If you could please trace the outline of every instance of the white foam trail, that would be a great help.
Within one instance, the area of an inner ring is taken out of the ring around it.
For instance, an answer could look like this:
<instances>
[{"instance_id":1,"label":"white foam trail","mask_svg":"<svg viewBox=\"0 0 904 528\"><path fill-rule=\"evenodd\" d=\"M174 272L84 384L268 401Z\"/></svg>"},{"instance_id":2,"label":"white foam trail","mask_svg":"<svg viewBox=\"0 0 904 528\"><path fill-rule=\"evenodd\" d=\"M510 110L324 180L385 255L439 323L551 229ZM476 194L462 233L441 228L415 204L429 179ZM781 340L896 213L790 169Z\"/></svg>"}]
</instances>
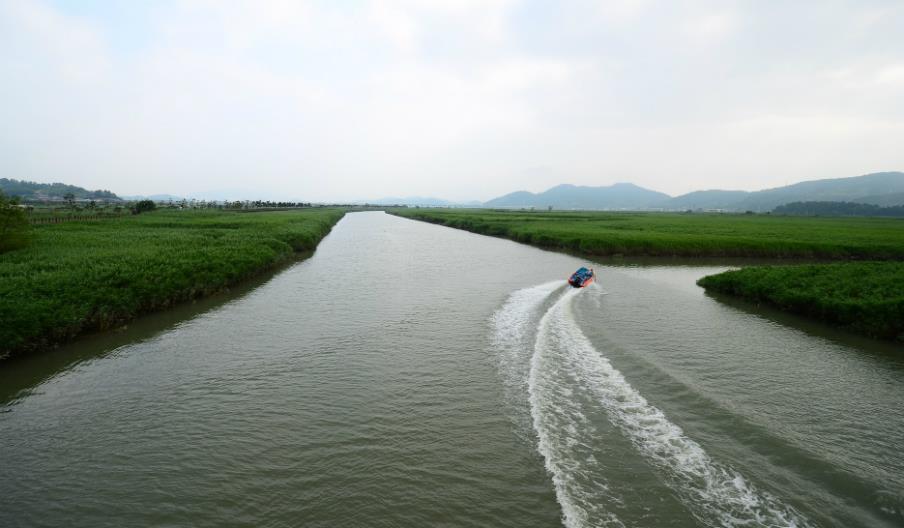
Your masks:
<instances>
[{"instance_id":1,"label":"white foam trail","mask_svg":"<svg viewBox=\"0 0 904 528\"><path fill-rule=\"evenodd\" d=\"M555 281L516 291L510 295L506 302L493 316L494 343L497 353L498 368L502 378L506 401L510 406L517 433L523 438L528 438L533 441L533 428L528 405L527 379L530 367L530 358L533 354L534 344L534 329L539 318L538 310L551 294L563 285L563 281Z\"/></svg>"},{"instance_id":2,"label":"white foam trail","mask_svg":"<svg viewBox=\"0 0 904 528\"><path fill-rule=\"evenodd\" d=\"M562 510L566 526L625 526L610 512L605 511L603 499L617 502L618 498L611 494L593 455L593 438L596 431L583 412L581 401L589 401L588 397L577 397L574 380L558 379L556 369L547 369L541 381L533 383L535 387L542 385L539 396L531 397L528 380L535 348L534 331L542 313L540 309L550 296L564 285L562 280L514 292L492 319L495 335L495 343L506 396L518 434L536 445L553 480L557 498Z\"/></svg>"},{"instance_id":3,"label":"white foam trail","mask_svg":"<svg viewBox=\"0 0 904 528\"><path fill-rule=\"evenodd\" d=\"M552 474L558 491L560 487L567 488L560 475L566 468L560 468L545 429L550 418L545 416L549 387L543 383L546 368L565 369L576 382L590 390L606 412L611 422L625 434L642 455L649 459L662 473L666 482L695 516L704 524L730 527L739 526L802 527L810 525L800 514L767 493L756 489L734 470L713 461L699 445L684 434L681 428L670 422L660 410L649 404L593 346L580 330L572 312L571 301L581 290L572 290L563 295L540 321L529 379L529 390L535 427L540 438L540 450L547 459L547 466ZM584 526L587 520L581 511L565 511L568 526ZM572 491L566 490L563 510Z\"/></svg>"},{"instance_id":4,"label":"white foam trail","mask_svg":"<svg viewBox=\"0 0 904 528\"><path fill-rule=\"evenodd\" d=\"M607 526L624 527L623 523L612 513L604 509L605 502L621 502L611 492L593 457L593 428L582 409L579 398L575 396L576 381L560 368L558 359L551 354L541 354L535 343L528 378L528 392L533 425L537 436L537 449L545 459L545 467L552 477L558 501L562 509L564 526L571 528L590 526ZM550 311L563 302L577 294L578 290L568 290ZM539 327L541 333L544 326L548 326L549 311L541 319Z\"/></svg>"}]
</instances>

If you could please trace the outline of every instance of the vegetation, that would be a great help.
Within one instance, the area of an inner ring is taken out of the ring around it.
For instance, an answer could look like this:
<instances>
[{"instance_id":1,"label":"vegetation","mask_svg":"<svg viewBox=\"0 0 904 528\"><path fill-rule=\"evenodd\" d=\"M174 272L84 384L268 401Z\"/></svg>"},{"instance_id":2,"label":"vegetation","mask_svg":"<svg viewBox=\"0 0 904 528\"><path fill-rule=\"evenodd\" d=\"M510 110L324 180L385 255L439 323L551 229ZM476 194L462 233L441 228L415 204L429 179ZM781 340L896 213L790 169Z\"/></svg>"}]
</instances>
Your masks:
<instances>
[{"instance_id":1,"label":"vegetation","mask_svg":"<svg viewBox=\"0 0 904 528\"><path fill-rule=\"evenodd\" d=\"M820 218L782 217L771 215L742 215L654 213L570 212L545 212L455 209L398 209L395 214L488 235L498 236L548 249L571 251L596 256L621 255L654 256L799 258L881 260L904 260L904 221L896 219L860 218Z\"/></svg>"},{"instance_id":2,"label":"vegetation","mask_svg":"<svg viewBox=\"0 0 904 528\"><path fill-rule=\"evenodd\" d=\"M904 217L904 205L884 207L872 204L847 202L793 202L775 208L773 212L777 214L808 216L858 216L881 217Z\"/></svg>"},{"instance_id":3,"label":"vegetation","mask_svg":"<svg viewBox=\"0 0 904 528\"><path fill-rule=\"evenodd\" d=\"M560 185L538 194L525 191L518 191L487 201L483 205L487 207L527 207L563 209L606 210L661 210L672 211L694 209L741 212L747 210L762 212L770 211L780 205L797 201L817 201L821 200L844 201L882 205L904 205L904 172L885 172L846 178L825 179L801 182L796 184L753 192L717 190L696 191L675 197L626 183L619 183L604 187L591 187L568 185Z\"/></svg>"},{"instance_id":4,"label":"vegetation","mask_svg":"<svg viewBox=\"0 0 904 528\"><path fill-rule=\"evenodd\" d=\"M69 200L82 199L91 200L119 200L118 196L111 192L106 190L91 191L77 186L60 183L47 184L6 178L0 178L0 190L11 196L17 196L24 200L37 200L46 199Z\"/></svg>"},{"instance_id":5,"label":"vegetation","mask_svg":"<svg viewBox=\"0 0 904 528\"><path fill-rule=\"evenodd\" d=\"M158 201L145 199L132 202L113 202L95 201L79 202L66 200L47 203L29 203L26 208L26 214L29 221L34 224L56 223L72 220L83 220L87 217L102 218L112 218L159 209L176 210L214 210L269 211L308 208L313 207L311 203L291 202L247 201L223 202L200 200Z\"/></svg>"},{"instance_id":6,"label":"vegetation","mask_svg":"<svg viewBox=\"0 0 904 528\"><path fill-rule=\"evenodd\" d=\"M769 266L748 268L703 278L698 284L708 289L771 304L781 309L825 320L869 336L892 339L904 339L904 261L904 220L887 218L841 218L787 217L772 215L677 214L578 212L550 212L426 209L399 209L395 214L488 235L499 236L549 249L571 251L589 255L712 256L739 256L743 257L890 260L894 262L852 262L795 266Z\"/></svg>"},{"instance_id":7,"label":"vegetation","mask_svg":"<svg viewBox=\"0 0 904 528\"><path fill-rule=\"evenodd\" d=\"M865 262L791 266L761 266L726 272L703 278L697 283L708 290L730 294L753 301L767 303L783 310L817 318L872 337L904 340L904 262Z\"/></svg>"},{"instance_id":8,"label":"vegetation","mask_svg":"<svg viewBox=\"0 0 904 528\"><path fill-rule=\"evenodd\" d=\"M29 247L0 254L0 356L30 350L69 339L83 332L110 328L143 313L218 291L291 257L294 252L313 249L343 214L341 209L314 209L246 214L222 211L159 211L111 220L35 225L33 242Z\"/></svg>"},{"instance_id":9,"label":"vegetation","mask_svg":"<svg viewBox=\"0 0 904 528\"><path fill-rule=\"evenodd\" d=\"M9 199L0 190L0 253L21 248L27 245L30 233L29 226L25 211L19 207L17 198Z\"/></svg>"},{"instance_id":10,"label":"vegetation","mask_svg":"<svg viewBox=\"0 0 904 528\"><path fill-rule=\"evenodd\" d=\"M156 205L154 201L145 199L137 202L132 206L132 210L133 214L139 214L143 212L148 212L152 211L156 209Z\"/></svg>"}]
</instances>

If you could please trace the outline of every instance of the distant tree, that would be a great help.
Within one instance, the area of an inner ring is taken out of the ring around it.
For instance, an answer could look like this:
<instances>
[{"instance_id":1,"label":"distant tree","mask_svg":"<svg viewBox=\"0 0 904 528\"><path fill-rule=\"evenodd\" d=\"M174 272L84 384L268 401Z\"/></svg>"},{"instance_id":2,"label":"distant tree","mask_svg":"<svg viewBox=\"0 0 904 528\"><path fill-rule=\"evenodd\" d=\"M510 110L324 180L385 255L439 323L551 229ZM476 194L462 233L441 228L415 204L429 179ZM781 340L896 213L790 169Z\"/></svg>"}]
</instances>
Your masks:
<instances>
[{"instance_id":1,"label":"distant tree","mask_svg":"<svg viewBox=\"0 0 904 528\"><path fill-rule=\"evenodd\" d=\"M8 199L0 190L0 253L1 253L26 246L30 237L30 229L25 210L19 206L19 202L17 198Z\"/></svg>"},{"instance_id":2,"label":"distant tree","mask_svg":"<svg viewBox=\"0 0 904 528\"><path fill-rule=\"evenodd\" d=\"M86 193L86 197L98 200L107 201L118 200L118 198L115 194L108 190L97 190Z\"/></svg>"},{"instance_id":3,"label":"distant tree","mask_svg":"<svg viewBox=\"0 0 904 528\"><path fill-rule=\"evenodd\" d=\"M145 199L137 202L133 205L131 209L133 214L140 214L140 213L152 211L156 209L156 204L154 201Z\"/></svg>"},{"instance_id":4,"label":"distant tree","mask_svg":"<svg viewBox=\"0 0 904 528\"><path fill-rule=\"evenodd\" d=\"M66 201L70 208L74 208L75 204L75 195L71 192L66 192L63 197L65 201Z\"/></svg>"},{"instance_id":5,"label":"distant tree","mask_svg":"<svg viewBox=\"0 0 904 528\"><path fill-rule=\"evenodd\" d=\"M814 201L812 202L794 202L776 207L773 212L777 214L805 216L859 216L882 217L904 217L904 206L898 206L882 207L872 204L845 202L824 202Z\"/></svg>"},{"instance_id":6,"label":"distant tree","mask_svg":"<svg viewBox=\"0 0 904 528\"><path fill-rule=\"evenodd\" d=\"M40 183L4 178L0 178L0 189L9 196L17 196L25 200L42 200L60 198L66 200L65 195L72 194L74 198L93 199L108 201L115 201L120 200L115 194L107 190L90 191L74 185L68 185L60 183Z\"/></svg>"}]
</instances>

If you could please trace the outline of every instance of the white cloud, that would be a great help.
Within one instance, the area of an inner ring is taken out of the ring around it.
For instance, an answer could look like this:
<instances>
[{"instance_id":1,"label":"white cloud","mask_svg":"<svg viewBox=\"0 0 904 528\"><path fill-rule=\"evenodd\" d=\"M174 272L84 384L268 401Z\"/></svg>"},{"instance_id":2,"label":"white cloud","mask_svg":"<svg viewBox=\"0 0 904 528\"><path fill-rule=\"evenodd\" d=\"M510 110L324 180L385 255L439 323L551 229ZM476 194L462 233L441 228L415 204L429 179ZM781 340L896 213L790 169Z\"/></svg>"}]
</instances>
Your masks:
<instances>
[{"instance_id":1,"label":"white cloud","mask_svg":"<svg viewBox=\"0 0 904 528\"><path fill-rule=\"evenodd\" d=\"M817 177L841 176L904 166L904 103L900 98L904 59L904 39L885 27L897 11L878 17L854 3L824 7L821 20L808 23L805 39L798 33L801 12L793 8L697 4L689 6L642 1L528 5L513 1L379 1L350 5L329 2L180 0L156 4L141 44L124 50L107 35L121 21L101 15L76 16L41 0L0 0L0 116L13 125L0 132L0 169L10 177L68 181L129 194L167 192L182 194L226 187L253 187L264 195L323 200L386 195L427 194L483 199L529 185L534 191L563 182L602 184L628 180L673 193L712 187L757 188Z\"/></svg>"},{"instance_id":2,"label":"white cloud","mask_svg":"<svg viewBox=\"0 0 904 528\"><path fill-rule=\"evenodd\" d=\"M97 29L87 20L64 16L55 10L39 3L6 0L0 3L0 20L5 20L0 26L6 35L4 41L15 46L5 58L11 62L25 63L29 61L38 61L40 65L48 64L67 81L79 83L93 82L108 76L111 67L103 41Z\"/></svg>"},{"instance_id":3,"label":"white cloud","mask_svg":"<svg viewBox=\"0 0 904 528\"><path fill-rule=\"evenodd\" d=\"M421 29L413 16L404 10L394 6L388 6L379 2L372 2L369 6L369 15L372 22L403 52L412 53L416 51Z\"/></svg>"},{"instance_id":4,"label":"white cloud","mask_svg":"<svg viewBox=\"0 0 904 528\"><path fill-rule=\"evenodd\" d=\"M730 36L736 28L738 23L736 18L733 14L727 13L708 13L703 15L694 17L687 21L684 25L684 32L694 43L710 44L718 42Z\"/></svg>"},{"instance_id":5,"label":"white cloud","mask_svg":"<svg viewBox=\"0 0 904 528\"><path fill-rule=\"evenodd\" d=\"M595 16L609 25L619 25L633 23L637 21L645 12L650 6L649 0L597 0L592 11Z\"/></svg>"},{"instance_id":6,"label":"white cloud","mask_svg":"<svg viewBox=\"0 0 904 528\"><path fill-rule=\"evenodd\" d=\"M881 69L876 76L876 81L882 84L898 85L900 87L904 87L904 62L887 66Z\"/></svg>"}]
</instances>

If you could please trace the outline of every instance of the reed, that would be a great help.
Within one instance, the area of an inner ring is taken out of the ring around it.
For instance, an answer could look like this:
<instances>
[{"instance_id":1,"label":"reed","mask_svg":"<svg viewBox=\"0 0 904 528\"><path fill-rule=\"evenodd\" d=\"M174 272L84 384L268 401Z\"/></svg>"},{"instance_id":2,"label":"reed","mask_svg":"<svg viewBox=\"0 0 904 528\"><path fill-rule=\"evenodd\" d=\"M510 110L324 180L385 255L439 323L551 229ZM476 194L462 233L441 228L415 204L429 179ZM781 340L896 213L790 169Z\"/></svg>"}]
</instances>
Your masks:
<instances>
[{"instance_id":1,"label":"reed","mask_svg":"<svg viewBox=\"0 0 904 528\"><path fill-rule=\"evenodd\" d=\"M830 322L871 337L904 340L904 219L787 217L772 215L579 212L546 212L432 209L401 209L392 212L398 215L488 235L498 236L544 248L597 256L749 257L754 258L836 260L847 262L794 266L756 266L703 278L697 283L710 291L728 294L755 302L767 303L783 310Z\"/></svg>"},{"instance_id":2,"label":"reed","mask_svg":"<svg viewBox=\"0 0 904 528\"><path fill-rule=\"evenodd\" d=\"M624 255L629 256L733 257L811 259L904 260L904 220L880 218L830 218L786 217L770 215L592 212L542 212L441 209L398 209L393 214L488 235L497 236L548 249L567 251L596 256Z\"/></svg>"},{"instance_id":3,"label":"reed","mask_svg":"<svg viewBox=\"0 0 904 528\"><path fill-rule=\"evenodd\" d=\"M220 211L161 211L111 220L72 222L33 226L33 239L28 247L0 255L0 357L41 348L68 340L82 333L114 327L142 314L216 292L291 258L294 253L313 249L345 212L338 209L306 209L248 214Z\"/></svg>"},{"instance_id":4,"label":"reed","mask_svg":"<svg viewBox=\"0 0 904 528\"><path fill-rule=\"evenodd\" d=\"M762 302L786 311L808 316L841 326L871 337L904 341L904 262L863 262L786 266L759 266L726 272L701 278L697 283L709 291L728 294L754 302Z\"/></svg>"}]
</instances>

